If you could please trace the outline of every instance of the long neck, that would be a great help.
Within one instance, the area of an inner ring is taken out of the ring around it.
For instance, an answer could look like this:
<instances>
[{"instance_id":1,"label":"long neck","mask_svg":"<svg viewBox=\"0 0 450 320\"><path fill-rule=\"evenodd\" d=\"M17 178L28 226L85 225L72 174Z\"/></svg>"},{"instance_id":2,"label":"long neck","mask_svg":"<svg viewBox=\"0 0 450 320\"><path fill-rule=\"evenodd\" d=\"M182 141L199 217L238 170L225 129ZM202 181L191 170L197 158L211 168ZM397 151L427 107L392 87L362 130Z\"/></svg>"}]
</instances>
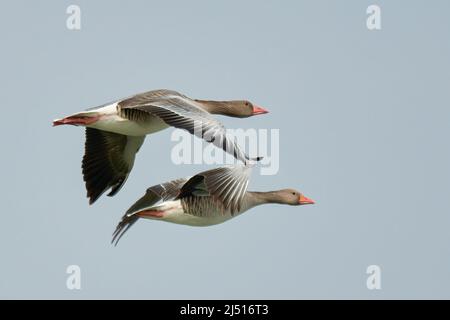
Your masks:
<instances>
[{"instance_id":1,"label":"long neck","mask_svg":"<svg viewBox=\"0 0 450 320\"><path fill-rule=\"evenodd\" d=\"M194 100L202 106L204 110L212 114L215 114L235 117L237 116L235 112L234 108L231 107L230 102L224 101L201 100L200 100Z\"/></svg>"},{"instance_id":2,"label":"long neck","mask_svg":"<svg viewBox=\"0 0 450 320\"><path fill-rule=\"evenodd\" d=\"M264 204L273 203L282 204L284 203L282 197L276 192L271 191L273 192L247 192L247 199L249 208L250 208Z\"/></svg>"}]
</instances>

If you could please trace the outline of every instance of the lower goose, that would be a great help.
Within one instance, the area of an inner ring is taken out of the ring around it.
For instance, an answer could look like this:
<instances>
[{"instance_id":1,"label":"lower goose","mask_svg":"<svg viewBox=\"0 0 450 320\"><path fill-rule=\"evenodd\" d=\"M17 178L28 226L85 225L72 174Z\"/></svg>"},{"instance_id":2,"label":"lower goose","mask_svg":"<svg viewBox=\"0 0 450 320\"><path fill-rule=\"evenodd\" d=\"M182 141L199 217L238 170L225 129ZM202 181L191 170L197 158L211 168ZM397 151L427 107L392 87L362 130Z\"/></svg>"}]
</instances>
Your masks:
<instances>
[{"instance_id":1,"label":"lower goose","mask_svg":"<svg viewBox=\"0 0 450 320\"><path fill-rule=\"evenodd\" d=\"M269 192L255 192L247 191L251 166L242 166L222 167L206 171L189 178L183 178L150 187L146 192L125 214L113 234L112 242L116 245L128 229L140 218L157 220L193 226L208 226L222 223L259 205L271 203L294 205L314 204L314 201L306 197L301 193L293 189L286 189Z\"/></svg>"}]
</instances>

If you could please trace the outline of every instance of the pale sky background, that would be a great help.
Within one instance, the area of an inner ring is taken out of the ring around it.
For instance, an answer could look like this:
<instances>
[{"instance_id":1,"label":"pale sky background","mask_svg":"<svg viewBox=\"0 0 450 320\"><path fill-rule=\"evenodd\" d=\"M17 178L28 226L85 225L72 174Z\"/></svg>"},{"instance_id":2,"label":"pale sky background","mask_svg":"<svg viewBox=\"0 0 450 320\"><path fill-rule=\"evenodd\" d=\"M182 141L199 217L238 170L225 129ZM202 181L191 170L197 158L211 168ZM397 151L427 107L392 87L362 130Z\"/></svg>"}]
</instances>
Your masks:
<instances>
[{"instance_id":1,"label":"pale sky background","mask_svg":"<svg viewBox=\"0 0 450 320\"><path fill-rule=\"evenodd\" d=\"M2 198L0 245L0 298L51 298L226 299L237 298L288 299L311 298L450 298L450 169L450 89L449 1L183 1L54 1L9 1L3 1L0 16L0 98L2 102ZM125 188L114 198L102 197L94 206L88 206L80 169L84 143L84 129L72 127L51 128L53 119L135 93L158 88L174 89L195 98L216 99L246 98L271 110L270 115L241 120L220 118L227 127L280 129L280 172L274 176L252 175L251 189L264 191L294 186L318 202L315 206L295 207L269 205L255 209L227 223L209 228L196 228L145 220L136 224L116 248L110 245L111 235L122 214L150 185L193 174L209 167L171 164L171 129L147 138ZM382 31L369 31L366 27L366 8L375 2L382 8ZM66 7L74 2L82 9L82 30L73 32L66 28ZM382 269L382 291L369 291L366 287L366 268L374 263ZM81 266L81 291L71 291L66 288L66 267L73 264Z\"/></svg>"}]
</instances>

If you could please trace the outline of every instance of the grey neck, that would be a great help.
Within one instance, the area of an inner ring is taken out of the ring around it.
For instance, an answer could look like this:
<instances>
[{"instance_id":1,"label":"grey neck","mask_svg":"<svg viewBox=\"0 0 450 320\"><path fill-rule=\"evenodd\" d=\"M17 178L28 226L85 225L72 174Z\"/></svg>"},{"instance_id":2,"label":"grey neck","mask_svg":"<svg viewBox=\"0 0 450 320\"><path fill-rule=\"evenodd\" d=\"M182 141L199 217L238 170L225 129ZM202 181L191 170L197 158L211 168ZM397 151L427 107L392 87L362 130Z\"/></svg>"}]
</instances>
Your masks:
<instances>
[{"instance_id":1,"label":"grey neck","mask_svg":"<svg viewBox=\"0 0 450 320\"><path fill-rule=\"evenodd\" d=\"M281 196L276 192L271 191L273 192L247 192L247 200L250 208L264 204L272 203L283 204L284 202Z\"/></svg>"},{"instance_id":2,"label":"grey neck","mask_svg":"<svg viewBox=\"0 0 450 320\"><path fill-rule=\"evenodd\" d=\"M194 100L201 105L204 110L212 114L224 115L225 116L237 117L240 116L236 114L236 111L230 103L229 101L222 101L202 100Z\"/></svg>"}]
</instances>

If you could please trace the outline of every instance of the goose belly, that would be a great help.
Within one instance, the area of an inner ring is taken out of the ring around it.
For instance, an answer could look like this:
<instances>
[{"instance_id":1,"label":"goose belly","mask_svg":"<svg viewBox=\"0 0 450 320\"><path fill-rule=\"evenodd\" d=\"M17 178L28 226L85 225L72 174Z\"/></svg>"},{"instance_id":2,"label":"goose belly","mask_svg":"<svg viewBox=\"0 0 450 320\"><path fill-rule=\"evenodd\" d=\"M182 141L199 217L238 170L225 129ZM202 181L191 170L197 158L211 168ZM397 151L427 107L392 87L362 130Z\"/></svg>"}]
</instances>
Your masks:
<instances>
[{"instance_id":1,"label":"goose belly","mask_svg":"<svg viewBox=\"0 0 450 320\"><path fill-rule=\"evenodd\" d=\"M174 201L168 201L164 203L159 206L153 208L153 209L162 213L162 217L151 218L156 220L160 220L172 223L185 225L202 227L203 226L209 226L219 224L224 222L234 217L229 213L217 212L213 209L207 210L207 212L186 213L180 200Z\"/></svg>"},{"instance_id":2,"label":"goose belly","mask_svg":"<svg viewBox=\"0 0 450 320\"><path fill-rule=\"evenodd\" d=\"M168 215L162 218L163 221L179 224L198 227L203 227L215 225L223 223L227 221L233 217L231 215L213 216L197 216L185 213L175 215Z\"/></svg>"},{"instance_id":3,"label":"goose belly","mask_svg":"<svg viewBox=\"0 0 450 320\"><path fill-rule=\"evenodd\" d=\"M165 129L170 127L157 117L153 117L149 120L145 122L136 122L128 120L118 116L112 116L102 120L100 120L93 124L88 126L98 129L102 130L130 136L143 136L157 132Z\"/></svg>"},{"instance_id":4,"label":"goose belly","mask_svg":"<svg viewBox=\"0 0 450 320\"><path fill-rule=\"evenodd\" d=\"M169 127L166 123L156 116L151 116L145 119L147 121L132 121L122 117L117 114L117 104L112 104L93 111L103 114L98 121L87 126L97 129L116 133L131 136L143 136L163 130Z\"/></svg>"}]
</instances>

